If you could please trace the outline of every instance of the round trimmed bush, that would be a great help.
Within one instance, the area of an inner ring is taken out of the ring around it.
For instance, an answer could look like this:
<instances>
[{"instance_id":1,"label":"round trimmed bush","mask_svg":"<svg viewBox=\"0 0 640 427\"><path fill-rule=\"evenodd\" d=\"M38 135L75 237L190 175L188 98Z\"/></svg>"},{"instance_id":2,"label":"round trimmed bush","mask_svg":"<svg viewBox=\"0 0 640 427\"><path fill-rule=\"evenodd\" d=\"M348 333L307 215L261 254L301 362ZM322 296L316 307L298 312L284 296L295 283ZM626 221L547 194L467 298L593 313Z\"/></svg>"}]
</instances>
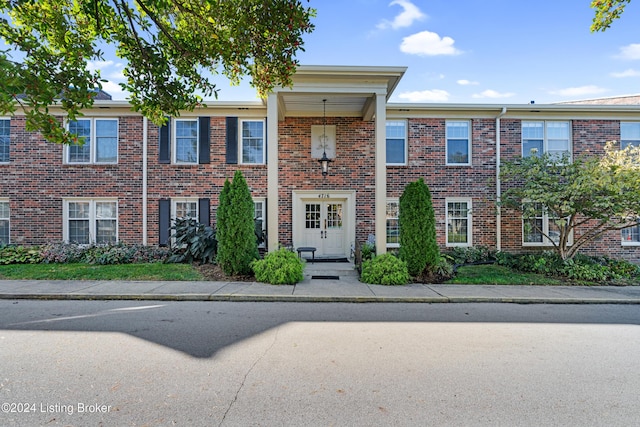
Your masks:
<instances>
[{"instance_id":1,"label":"round trimmed bush","mask_svg":"<svg viewBox=\"0 0 640 427\"><path fill-rule=\"evenodd\" d=\"M409 281L409 274L406 262L389 253L376 256L372 259L364 262L362 268L361 281L365 283L387 285L406 285Z\"/></svg>"},{"instance_id":2,"label":"round trimmed bush","mask_svg":"<svg viewBox=\"0 0 640 427\"><path fill-rule=\"evenodd\" d=\"M295 253L284 248L279 249L279 250L269 253L261 260L252 261L251 266L253 270L257 281L276 285L285 284L293 285L303 280L304 263L297 257Z\"/></svg>"}]
</instances>

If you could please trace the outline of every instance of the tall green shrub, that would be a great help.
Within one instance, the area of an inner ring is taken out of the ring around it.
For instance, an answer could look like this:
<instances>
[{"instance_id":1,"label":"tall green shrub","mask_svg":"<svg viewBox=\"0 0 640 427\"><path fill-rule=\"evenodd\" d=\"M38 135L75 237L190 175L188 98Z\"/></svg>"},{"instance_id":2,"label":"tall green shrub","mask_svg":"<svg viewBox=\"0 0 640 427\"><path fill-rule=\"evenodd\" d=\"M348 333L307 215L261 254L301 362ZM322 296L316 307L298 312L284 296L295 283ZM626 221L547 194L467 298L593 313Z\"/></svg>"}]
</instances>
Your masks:
<instances>
[{"instance_id":1,"label":"tall green shrub","mask_svg":"<svg viewBox=\"0 0 640 427\"><path fill-rule=\"evenodd\" d=\"M237 170L230 185L226 180L220 197L220 201L217 213L217 235L218 245L217 262L226 275L245 275L252 274L251 262L259 257L255 232L254 215L254 204L247 184L241 172Z\"/></svg>"},{"instance_id":2,"label":"tall green shrub","mask_svg":"<svg viewBox=\"0 0 640 427\"><path fill-rule=\"evenodd\" d=\"M439 259L439 249L436 241L435 222L435 214L432 204L430 192L422 177L416 181L408 184L400 198L399 203L400 246L399 253L400 258L406 262L410 276L416 276L422 273L426 267L436 265Z\"/></svg>"}]
</instances>

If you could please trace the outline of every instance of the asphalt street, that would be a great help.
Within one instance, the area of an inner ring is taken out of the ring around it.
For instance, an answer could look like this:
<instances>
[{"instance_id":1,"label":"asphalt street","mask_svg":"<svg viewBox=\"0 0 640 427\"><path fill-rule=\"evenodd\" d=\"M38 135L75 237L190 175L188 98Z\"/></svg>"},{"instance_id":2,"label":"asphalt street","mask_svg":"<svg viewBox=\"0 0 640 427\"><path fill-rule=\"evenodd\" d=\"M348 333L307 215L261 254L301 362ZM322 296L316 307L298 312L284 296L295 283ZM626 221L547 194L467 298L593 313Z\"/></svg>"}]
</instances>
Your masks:
<instances>
[{"instance_id":1,"label":"asphalt street","mask_svg":"<svg viewBox=\"0 0 640 427\"><path fill-rule=\"evenodd\" d=\"M583 425L636 425L640 415L636 397L640 392L640 313L635 305L406 304L286 303L2 300L0 306L0 425L15 426L53 425L128 425L259 426L392 425Z\"/></svg>"}]
</instances>

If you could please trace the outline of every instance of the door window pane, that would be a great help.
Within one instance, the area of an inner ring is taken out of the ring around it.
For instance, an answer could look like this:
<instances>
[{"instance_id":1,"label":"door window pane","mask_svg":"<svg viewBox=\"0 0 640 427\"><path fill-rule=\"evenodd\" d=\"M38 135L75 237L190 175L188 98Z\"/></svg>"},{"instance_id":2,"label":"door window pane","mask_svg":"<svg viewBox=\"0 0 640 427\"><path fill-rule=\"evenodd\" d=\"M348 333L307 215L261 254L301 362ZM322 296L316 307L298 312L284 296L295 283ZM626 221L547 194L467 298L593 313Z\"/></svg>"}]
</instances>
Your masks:
<instances>
[{"instance_id":1,"label":"door window pane","mask_svg":"<svg viewBox=\"0 0 640 427\"><path fill-rule=\"evenodd\" d=\"M320 217L321 215L320 204L306 204L305 209L305 229L320 229Z\"/></svg>"}]
</instances>

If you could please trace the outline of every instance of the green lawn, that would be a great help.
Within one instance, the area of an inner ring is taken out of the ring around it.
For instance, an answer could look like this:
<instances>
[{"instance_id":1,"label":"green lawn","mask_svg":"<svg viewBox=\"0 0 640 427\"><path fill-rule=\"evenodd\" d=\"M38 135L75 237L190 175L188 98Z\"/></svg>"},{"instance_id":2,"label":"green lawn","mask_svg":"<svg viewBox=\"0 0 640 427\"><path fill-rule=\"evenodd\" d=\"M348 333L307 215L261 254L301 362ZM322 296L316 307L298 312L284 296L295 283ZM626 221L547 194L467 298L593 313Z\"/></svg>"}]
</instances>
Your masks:
<instances>
[{"instance_id":1,"label":"green lawn","mask_svg":"<svg viewBox=\"0 0 640 427\"><path fill-rule=\"evenodd\" d=\"M98 265L82 263L71 263L69 264L13 264L0 266L0 279L63 280L138 280L142 281L161 280L173 281L178 280L203 280L202 275L189 264L168 264L158 263L136 264L106 265Z\"/></svg>"},{"instance_id":2,"label":"green lawn","mask_svg":"<svg viewBox=\"0 0 640 427\"><path fill-rule=\"evenodd\" d=\"M533 273L523 273L514 271L506 267L493 264L494 265L485 265L465 266L458 268L456 277L446 282L450 284L477 284L500 285L563 285L567 283L560 280Z\"/></svg>"},{"instance_id":3,"label":"green lawn","mask_svg":"<svg viewBox=\"0 0 640 427\"><path fill-rule=\"evenodd\" d=\"M146 281L186 281L207 280L196 267L188 264L171 264L155 263L141 264L99 265L80 263L70 264L22 264L0 265L0 279L57 280L123 280ZM566 281L537 274L515 272L506 267L495 265L462 266L458 269L456 277L446 282L450 284L525 285L564 285L571 284ZM584 285L594 285L594 283L580 283ZM639 283L627 283L637 285Z\"/></svg>"}]
</instances>

